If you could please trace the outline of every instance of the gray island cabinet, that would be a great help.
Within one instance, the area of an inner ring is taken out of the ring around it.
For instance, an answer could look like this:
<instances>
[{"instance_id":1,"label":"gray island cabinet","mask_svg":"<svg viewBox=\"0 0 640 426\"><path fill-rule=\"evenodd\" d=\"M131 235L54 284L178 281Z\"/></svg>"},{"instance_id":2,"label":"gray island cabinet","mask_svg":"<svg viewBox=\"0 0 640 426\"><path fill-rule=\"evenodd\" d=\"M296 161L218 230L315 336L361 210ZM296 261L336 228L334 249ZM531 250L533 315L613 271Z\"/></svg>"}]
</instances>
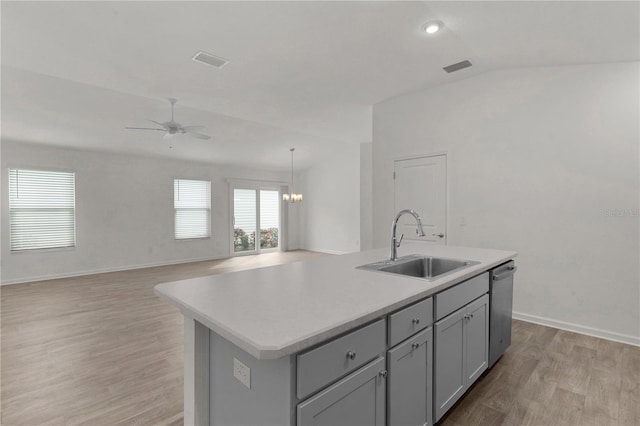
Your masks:
<instances>
[{"instance_id":1,"label":"gray island cabinet","mask_svg":"<svg viewBox=\"0 0 640 426\"><path fill-rule=\"evenodd\" d=\"M489 337L489 270L515 257L514 252L458 247L437 246L413 243L402 247L410 253L473 260L478 263L434 281L393 274L358 270L356 266L385 259L386 249L315 259L310 261L156 285L156 294L178 307L185 316L185 368L184 417L186 425L258 425L263 426L358 425L421 426L434 424L456 402L487 368Z\"/></svg>"}]
</instances>

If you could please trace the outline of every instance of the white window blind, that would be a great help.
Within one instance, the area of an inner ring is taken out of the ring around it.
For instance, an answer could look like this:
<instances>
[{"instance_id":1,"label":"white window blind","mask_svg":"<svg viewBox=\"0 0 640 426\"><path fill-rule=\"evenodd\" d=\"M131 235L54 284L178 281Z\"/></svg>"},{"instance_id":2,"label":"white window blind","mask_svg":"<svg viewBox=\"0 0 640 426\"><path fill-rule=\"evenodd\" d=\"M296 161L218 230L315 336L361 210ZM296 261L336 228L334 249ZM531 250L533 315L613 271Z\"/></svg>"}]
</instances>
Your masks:
<instances>
[{"instance_id":1,"label":"white window blind","mask_svg":"<svg viewBox=\"0 0 640 426\"><path fill-rule=\"evenodd\" d=\"M260 249L274 249L278 247L279 235L280 209L281 199L279 191L275 190L260 190L260 225L261 229L260 236Z\"/></svg>"},{"instance_id":2,"label":"white window blind","mask_svg":"<svg viewBox=\"0 0 640 426\"><path fill-rule=\"evenodd\" d=\"M242 229L248 234L255 233L257 220L256 215L256 207L257 203L256 196L256 190L252 189L234 189L234 227L237 228Z\"/></svg>"},{"instance_id":3,"label":"white window blind","mask_svg":"<svg viewBox=\"0 0 640 426\"><path fill-rule=\"evenodd\" d=\"M16 169L9 169L10 246L12 251L68 247L75 247L75 173Z\"/></svg>"},{"instance_id":4,"label":"white window blind","mask_svg":"<svg viewBox=\"0 0 640 426\"><path fill-rule=\"evenodd\" d=\"M279 191L275 190L260 190L260 223L262 229L279 228L280 217L279 213L280 201Z\"/></svg>"},{"instance_id":5,"label":"white window blind","mask_svg":"<svg viewBox=\"0 0 640 426\"><path fill-rule=\"evenodd\" d=\"M210 237L211 181L174 179L174 198L175 220L175 239L202 238Z\"/></svg>"}]
</instances>

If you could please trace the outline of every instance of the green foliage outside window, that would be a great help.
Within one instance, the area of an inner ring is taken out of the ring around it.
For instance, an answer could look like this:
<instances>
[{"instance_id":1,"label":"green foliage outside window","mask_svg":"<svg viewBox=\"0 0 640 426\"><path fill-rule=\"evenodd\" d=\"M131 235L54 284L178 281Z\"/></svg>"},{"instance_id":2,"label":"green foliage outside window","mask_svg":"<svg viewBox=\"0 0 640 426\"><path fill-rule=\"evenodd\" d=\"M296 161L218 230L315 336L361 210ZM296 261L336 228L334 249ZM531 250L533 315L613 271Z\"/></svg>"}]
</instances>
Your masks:
<instances>
[{"instance_id":1,"label":"green foliage outside window","mask_svg":"<svg viewBox=\"0 0 640 426\"><path fill-rule=\"evenodd\" d=\"M255 232L247 233L243 228L234 228L234 246L235 252L248 251L255 250ZM278 228L260 229L260 249L266 249L278 247Z\"/></svg>"},{"instance_id":2,"label":"green foliage outside window","mask_svg":"<svg viewBox=\"0 0 640 426\"><path fill-rule=\"evenodd\" d=\"M278 247L278 228L269 228L265 229L261 229L260 234L260 247L263 249L274 248Z\"/></svg>"}]
</instances>

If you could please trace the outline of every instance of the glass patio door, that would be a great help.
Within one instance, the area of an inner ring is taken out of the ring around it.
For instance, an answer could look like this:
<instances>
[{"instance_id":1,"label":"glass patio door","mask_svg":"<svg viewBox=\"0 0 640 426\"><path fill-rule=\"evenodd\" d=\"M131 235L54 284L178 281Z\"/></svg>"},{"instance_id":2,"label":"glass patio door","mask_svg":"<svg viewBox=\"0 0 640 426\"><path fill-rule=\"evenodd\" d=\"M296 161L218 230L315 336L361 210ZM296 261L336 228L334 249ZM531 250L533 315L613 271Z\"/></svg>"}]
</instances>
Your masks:
<instances>
[{"instance_id":1,"label":"glass patio door","mask_svg":"<svg viewBox=\"0 0 640 426\"><path fill-rule=\"evenodd\" d=\"M237 187L232 189L233 201L232 207L233 229L233 241L232 254L236 255L245 254L255 254L260 252L277 250L280 244L279 236L280 232L280 195L279 190Z\"/></svg>"},{"instance_id":2,"label":"glass patio door","mask_svg":"<svg viewBox=\"0 0 640 426\"><path fill-rule=\"evenodd\" d=\"M259 217L260 231L260 251L277 250L279 246L280 216L280 192L277 190L271 190L261 189L259 199L260 213Z\"/></svg>"}]
</instances>

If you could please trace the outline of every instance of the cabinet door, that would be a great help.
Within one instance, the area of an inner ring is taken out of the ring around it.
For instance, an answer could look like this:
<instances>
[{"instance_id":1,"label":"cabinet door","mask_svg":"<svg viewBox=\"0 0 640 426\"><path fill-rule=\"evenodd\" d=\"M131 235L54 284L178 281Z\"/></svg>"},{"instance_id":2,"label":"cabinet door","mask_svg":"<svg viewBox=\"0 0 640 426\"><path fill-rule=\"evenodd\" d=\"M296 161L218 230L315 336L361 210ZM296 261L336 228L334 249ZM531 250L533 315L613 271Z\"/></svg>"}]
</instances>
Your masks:
<instances>
[{"instance_id":1,"label":"cabinet door","mask_svg":"<svg viewBox=\"0 0 640 426\"><path fill-rule=\"evenodd\" d=\"M466 323L465 327L466 339L466 358L465 373L467 384L466 388L472 385L487 368L488 364L488 346L489 314L488 310L489 300L488 295L486 295L466 306Z\"/></svg>"},{"instance_id":2,"label":"cabinet door","mask_svg":"<svg viewBox=\"0 0 640 426\"><path fill-rule=\"evenodd\" d=\"M432 328L430 327L392 349L388 353L388 397L389 401L388 410L388 425L399 426L427 426L432 424L432 414L431 410L432 404Z\"/></svg>"},{"instance_id":3,"label":"cabinet door","mask_svg":"<svg viewBox=\"0 0 640 426\"><path fill-rule=\"evenodd\" d=\"M466 380L465 373L465 361L464 357L465 339L466 308L463 308L436 322L434 335L435 345L434 374L434 401L435 421L440 419L465 391Z\"/></svg>"},{"instance_id":4,"label":"cabinet door","mask_svg":"<svg viewBox=\"0 0 640 426\"><path fill-rule=\"evenodd\" d=\"M344 378L320 393L299 404L297 408L297 426L361 426L384 426L385 422L386 374L384 357L380 357L358 370Z\"/></svg>"}]
</instances>

